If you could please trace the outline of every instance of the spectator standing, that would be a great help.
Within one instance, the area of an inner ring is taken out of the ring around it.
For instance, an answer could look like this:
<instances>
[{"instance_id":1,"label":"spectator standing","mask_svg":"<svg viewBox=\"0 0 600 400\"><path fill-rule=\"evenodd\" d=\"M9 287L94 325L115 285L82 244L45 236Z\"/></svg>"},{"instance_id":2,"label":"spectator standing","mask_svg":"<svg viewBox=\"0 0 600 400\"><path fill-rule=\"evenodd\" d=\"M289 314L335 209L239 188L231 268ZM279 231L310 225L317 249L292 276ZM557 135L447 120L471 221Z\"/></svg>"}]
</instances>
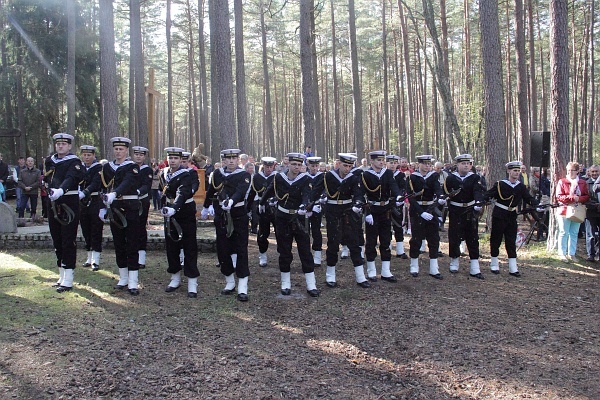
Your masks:
<instances>
[{"instance_id":1,"label":"spectator standing","mask_svg":"<svg viewBox=\"0 0 600 400\"><path fill-rule=\"evenodd\" d=\"M19 170L18 181L18 187L21 191L21 195L18 202L18 212L19 218L23 218L27 203L30 202L31 206L30 208L31 212L30 217L34 220L36 214L38 195L38 191L41 174L40 170L36 167L33 158L28 157L24 168Z\"/></svg>"},{"instance_id":2,"label":"spectator standing","mask_svg":"<svg viewBox=\"0 0 600 400\"><path fill-rule=\"evenodd\" d=\"M600 185L595 184L600 174L600 166L596 165L592 165L587 170L587 177L586 182L588 186L588 191L590 195L590 200L586 207L585 233L586 241L586 247L587 257L586 261L595 262L595 257L600 255L600 251L597 234L600 227L600 214L598 198L596 190L600 191Z\"/></svg>"},{"instance_id":3,"label":"spectator standing","mask_svg":"<svg viewBox=\"0 0 600 400\"><path fill-rule=\"evenodd\" d=\"M153 208L155 212L161 207L160 200L161 194L159 188L159 180L160 170L157 163L155 158L151 158L151 168L153 172L153 175L151 189Z\"/></svg>"},{"instance_id":4,"label":"spectator standing","mask_svg":"<svg viewBox=\"0 0 600 400\"><path fill-rule=\"evenodd\" d=\"M9 169L7 164L3 161L3 157L1 153L0 155L0 183L4 186L6 186L6 182L8 178L9 173ZM6 201L6 195L5 191L2 191L1 198L2 196L2 201Z\"/></svg>"},{"instance_id":5,"label":"spectator standing","mask_svg":"<svg viewBox=\"0 0 600 400\"><path fill-rule=\"evenodd\" d=\"M306 149L304 154L306 158L315 156L314 155L314 152L313 154L311 146L306 146Z\"/></svg>"}]
</instances>

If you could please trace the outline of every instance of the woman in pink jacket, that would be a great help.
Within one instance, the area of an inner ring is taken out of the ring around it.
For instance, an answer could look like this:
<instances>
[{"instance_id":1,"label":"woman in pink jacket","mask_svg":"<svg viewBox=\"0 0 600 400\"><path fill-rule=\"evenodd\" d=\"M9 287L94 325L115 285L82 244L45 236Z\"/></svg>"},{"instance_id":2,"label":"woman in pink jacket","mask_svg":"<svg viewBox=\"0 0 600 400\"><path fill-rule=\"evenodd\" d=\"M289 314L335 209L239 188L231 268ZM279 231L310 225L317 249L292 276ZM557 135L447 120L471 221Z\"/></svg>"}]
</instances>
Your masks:
<instances>
[{"instance_id":1,"label":"woman in pink jacket","mask_svg":"<svg viewBox=\"0 0 600 400\"><path fill-rule=\"evenodd\" d=\"M566 262L571 261L577 261L575 254L576 252L579 227L581 223L570 220L566 217L568 205L586 204L590 199L587 184L585 180L579 178L579 164L576 162L570 162L567 166L567 176L559 181L556 187L556 199L561 205L557 214L557 220L559 229L558 244L558 253L561 260Z\"/></svg>"}]
</instances>

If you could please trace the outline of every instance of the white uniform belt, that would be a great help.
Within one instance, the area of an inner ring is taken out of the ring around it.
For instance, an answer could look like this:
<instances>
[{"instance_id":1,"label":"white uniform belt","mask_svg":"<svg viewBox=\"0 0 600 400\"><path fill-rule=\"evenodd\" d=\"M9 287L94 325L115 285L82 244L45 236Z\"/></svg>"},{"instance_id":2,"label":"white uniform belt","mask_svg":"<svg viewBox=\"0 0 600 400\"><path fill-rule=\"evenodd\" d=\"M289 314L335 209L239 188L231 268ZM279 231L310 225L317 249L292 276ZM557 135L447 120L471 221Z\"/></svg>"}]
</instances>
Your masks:
<instances>
[{"instance_id":1,"label":"white uniform belt","mask_svg":"<svg viewBox=\"0 0 600 400\"><path fill-rule=\"evenodd\" d=\"M63 194L64 196L69 195L78 195L78 191L76 189L75 191L71 190Z\"/></svg>"},{"instance_id":2,"label":"white uniform belt","mask_svg":"<svg viewBox=\"0 0 600 400\"><path fill-rule=\"evenodd\" d=\"M430 205L434 203L434 201L417 201L417 204L425 206L423 205Z\"/></svg>"},{"instance_id":3,"label":"white uniform belt","mask_svg":"<svg viewBox=\"0 0 600 400\"><path fill-rule=\"evenodd\" d=\"M283 206L277 205L277 209L282 212L284 213L291 214L295 214L299 211L298 210L292 209L288 209L281 207Z\"/></svg>"},{"instance_id":4,"label":"white uniform belt","mask_svg":"<svg viewBox=\"0 0 600 400\"><path fill-rule=\"evenodd\" d=\"M174 203L175 199L169 198L166 199L168 200L167 203L168 205L172 205ZM190 198L185 201L185 204L190 203L194 201L193 197Z\"/></svg>"},{"instance_id":5,"label":"white uniform belt","mask_svg":"<svg viewBox=\"0 0 600 400\"><path fill-rule=\"evenodd\" d=\"M514 211L518 208L516 207L509 207L507 206L496 202L495 205L496 206L506 210L510 212Z\"/></svg>"},{"instance_id":6,"label":"white uniform belt","mask_svg":"<svg viewBox=\"0 0 600 400\"><path fill-rule=\"evenodd\" d=\"M368 201L369 204L377 206L384 206L388 204L389 202L389 200L385 200L387 201Z\"/></svg>"},{"instance_id":7,"label":"white uniform belt","mask_svg":"<svg viewBox=\"0 0 600 400\"><path fill-rule=\"evenodd\" d=\"M124 195L119 198L116 199L118 200L138 200L138 195Z\"/></svg>"},{"instance_id":8,"label":"white uniform belt","mask_svg":"<svg viewBox=\"0 0 600 400\"><path fill-rule=\"evenodd\" d=\"M90 193L90 196L96 196L100 193L98 192L94 192Z\"/></svg>"},{"instance_id":9,"label":"white uniform belt","mask_svg":"<svg viewBox=\"0 0 600 400\"><path fill-rule=\"evenodd\" d=\"M348 204L352 203L352 199L340 200L332 200L328 199L327 202L327 204L337 204L339 205L344 204Z\"/></svg>"},{"instance_id":10,"label":"white uniform belt","mask_svg":"<svg viewBox=\"0 0 600 400\"><path fill-rule=\"evenodd\" d=\"M244 206L245 202L244 201L240 201L242 202L239 202L233 205L232 207L239 207Z\"/></svg>"},{"instance_id":11,"label":"white uniform belt","mask_svg":"<svg viewBox=\"0 0 600 400\"><path fill-rule=\"evenodd\" d=\"M461 207L467 207L471 206L475 204L475 200L465 203L462 203L451 201L449 203L454 206Z\"/></svg>"},{"instance_id":12,"label":"white uniform belt","mask_svg":"<svg viewBox=\"0 0 600 400\"><path fill-rule=\"evenodd\" d=\"M139 198L140 200L148 197L148 193L145 194L141 196L139 196Z\"/></svg>"}]
</instances>

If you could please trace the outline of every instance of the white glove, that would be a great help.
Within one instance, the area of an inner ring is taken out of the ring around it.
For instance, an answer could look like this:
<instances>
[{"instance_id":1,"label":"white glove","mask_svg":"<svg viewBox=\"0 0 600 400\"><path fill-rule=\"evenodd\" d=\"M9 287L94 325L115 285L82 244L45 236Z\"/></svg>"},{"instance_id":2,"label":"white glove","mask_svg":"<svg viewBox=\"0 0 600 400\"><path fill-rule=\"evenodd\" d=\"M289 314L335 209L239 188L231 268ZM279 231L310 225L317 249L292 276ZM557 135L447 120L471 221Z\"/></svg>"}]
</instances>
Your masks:
<instances>
[{"instance_id":1,"label":"white glove","mask_svg":"<svg viewBox=\"0 0 600 400\"><path fill-rule=\"evenodd\" d=\"M355 206L353 206L352 209L352 211L359 215L362 214L362 208Z\"/></svg>"},{"instance_id":2,"label":"white glove","mask_svg":"<svg viewBox=\"0 0 600 400\"><path fill-rule=\"evenodd\" d=\"M306 213L305 217L308 218L312 217L313 213L311 210L310 212L306 212Z\"/></svg>"},{"instance_id":3,"label":"white glove","mask_svg":"<svg viewBox=\"0 0 600 400\"><path fill-rule=\"evenodd\" d=\"M208 209L208 214L209 216L213 216L215 215L214 210L214 208L212 204L208 207L207 211Z\"/></svg>"},{"instance_id":4,"label":"white glove","mask_svg":"<svg viewBox=\"0 0 600 400\"><path fill-rule=\"evenodd\" d=\"M81 200L85 198L85 194L80 190L78 190L78 194L79 200Z\"/></svg>"},{"instance_id":5,"label":"white glove","mask_svg":"<svg viewBox=\"0 0 600 400\"><path fill-rule=\"evenodd\" d=\"M307 212L305 207L306 206L302 204L302 206L301 204L298 210L298 215L299 215L303 216L307 214Z\"/></svg>"},{"instance_id":6,"label":"white glove","mask_svg":"<svg viewBox=\"0 0 600 400\"><path fill-rule=\"evenodd\" d=\"M60 188L56 189L52 189L50 192L50 193L49 197L51 201L55 201L59 198L64 194L64 190Z\"/></svg>"},{"instance_id":7,"label":"white glove","mask_svg":"<svg viewBox=\"0 0 600 400\"><path fill-rule=\"evenodd\" d=\"M327 197L321 197L319 200L320 204L326 204L327 202Z\"/></svg>"},{"instance_id":8,"label":"white glove","mask_svg":"<svg viewBox=\"0 0 600 400\"><path fill-rule=\"evenodd\" d=\"M481 206L474 206L474 211L479 212L483 209L482 208Z\"/></svg>"},{"instance_id":9,"label":"white glove","mask_svg":"<svg viewBox=\"0 0 600 400\"><path fill-rule=\"evenodd\" d=\"M442 198L438 199L438 204L443 206L444 205L446 204L446 199Z\"/></svg>"},{"instance_id":10,"label":"white glove","mask_svg":"<svg viewBox=\"0 0 600 400\"><path fill-rule=\"evenodd\" d=\"M107 194L106 193L105 200L104 198L106 206L110 206L114 200L115 200L117 196L115 192L111 192Z\"/></svg>"},{"instance_id":11,"label":"white glove","mask_svg":"<svg viewBox=\"0 0 600 400\"><path fill-rule=\"evenodd\" d=\"M107 209L105 208L101 208L103 209L100 209L98 216L101 220L105 220L106 219Z\"/></svg>"},{"instance_id":12,"label":"white glove","mask_svg":"<svg viewBox=\"0 0 600 400\"><path fill-rule=\"evenodd\" d=\"M225 211L230 211L233 205L233 201L234 200L230 199L226 202L227 203L222 205L222 209Z\"/></svg>"},{"instance_id":13,"label":"white glove","mask_svg":"<svg viewBox=\"0 0 600 400\"><path fill-rule=\"evenodd\" d=\"M541 212L540 213L545 211L545 207L537 207L536 210L537 212Z\"/></svg>"},{"instance_id":14,"label":"white glove","mask_svg":"<svg viewBox=\"0 0 600 400\"><path fill-rule=\"evenodd\" d=\"M260 205L259 204L258 209L259 214L261 214L265 213L266 210L266 206L264 205Z\"/></svg>"},{"instance_id":15,"label":"white glove","mask_svg":"<svg viewBox=\"0 0 600 400\"><path fill-rule=\"evenodd\" d=\"M161 211L163 216L166 217L170 217L174 215L176 211L174 208L168 207L163 207Z\"/></svg>"},{"instance_id":16,"label":"white glove","mask_svg":"<svg viewBox=\"0 0 600 400\"><path fill-rule=\"evenodd\" d=\"M403 205L403 202L396 201L396 203L395 203L397 207L399 207Z\"/></svg>"},{"instance_id":17,"label":"white glove","mask_svg":"<svg viewBox=\"0 0 600 400\"><path fill-rule=\"evenodd\" d=\"M312 211L312 212L317 214L321 213L322 210L320 205L318 204L317 204L313 206Z\"/></svg>"},{"instance_id":18,"label":"white glove","mask_svg":"<svg viewBox=\"0 0 600 400\"><path fill-rule=\"evenodd\" d=\"M365 222L369 224L369 225L373 225L374 223L373 216L370 214L365 217Z\"/></svg>"},{"instance_id":19,"label":"white glove","mask_svg":"<svg viewBox=\"0 0 600 400\"><path fill-rule=\"evenodd\" d=\"M204 207L201 212L201 219L204 220L208 219L209 214L210 216L209 208Z\"/></svg>"},{"instance_id":20,"label":"white glove","mask_svg":"<svg viewBox=\"0 0 600 400\"><path fill-rule=\"evenodd\" d=\"M420 214L421 218L425 219L427 221L431 221L433 219L433 215L429 213L425 212L424 212Z\"/></svg>"}]
</instances>

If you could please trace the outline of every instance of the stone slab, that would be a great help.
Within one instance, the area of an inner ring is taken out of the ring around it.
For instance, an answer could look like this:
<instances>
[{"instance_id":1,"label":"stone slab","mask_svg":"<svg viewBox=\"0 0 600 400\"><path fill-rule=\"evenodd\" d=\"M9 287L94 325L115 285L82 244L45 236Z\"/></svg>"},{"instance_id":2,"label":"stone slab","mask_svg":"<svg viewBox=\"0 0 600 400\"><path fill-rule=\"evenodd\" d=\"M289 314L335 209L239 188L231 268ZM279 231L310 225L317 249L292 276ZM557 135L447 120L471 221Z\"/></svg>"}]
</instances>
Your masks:
<instances>
[{"instance_id":1,"label":"stone slab","mask_svg":"<svg viewBox=\"0 0 600 400\"><path fill-rule=\"evenodd\" d=\"M12 207L5 202L0 202L0 233L17 233L17 216L15 212Z\"/></svg>"}]
</instances>

